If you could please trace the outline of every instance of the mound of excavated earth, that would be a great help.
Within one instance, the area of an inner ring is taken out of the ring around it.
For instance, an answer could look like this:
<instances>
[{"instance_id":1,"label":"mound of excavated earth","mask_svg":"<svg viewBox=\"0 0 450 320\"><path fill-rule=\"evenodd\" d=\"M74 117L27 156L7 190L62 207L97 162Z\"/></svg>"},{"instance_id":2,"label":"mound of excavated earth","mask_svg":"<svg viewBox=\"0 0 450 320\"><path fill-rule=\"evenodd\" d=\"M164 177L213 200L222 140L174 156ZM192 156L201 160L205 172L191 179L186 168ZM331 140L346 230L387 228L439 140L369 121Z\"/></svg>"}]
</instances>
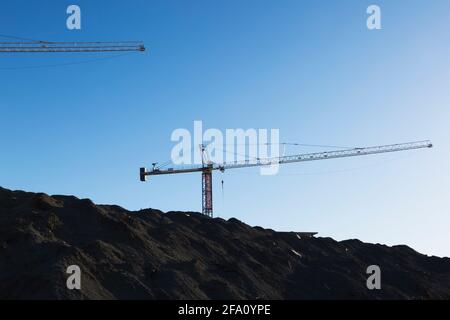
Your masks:
<instances>
[{"instance_id":1,"label":"mound of excavated earth","mask_svg":"<svg viewBox=\"0 0 450 320\"><path fill-rule=\"evenodd\" d=\"M83 200L70 196L53 196L0 189L0 299L318 299L450 299L450 259L425 256L406 246L390 247L365 243L355 240L338 242L328 238L308 238L293 232L280 232L249 226L235 219L228 220L207 218L197 213L165 212L150 209L132 212L117 206L96 205L89 200ZM366 268L371 265L378 265L381 269L381 290L368 290L366 283L367 279ZM78 265L81 270L81 290L69 290L66 285L67 266Z\"/></svg>"}]
</instances>

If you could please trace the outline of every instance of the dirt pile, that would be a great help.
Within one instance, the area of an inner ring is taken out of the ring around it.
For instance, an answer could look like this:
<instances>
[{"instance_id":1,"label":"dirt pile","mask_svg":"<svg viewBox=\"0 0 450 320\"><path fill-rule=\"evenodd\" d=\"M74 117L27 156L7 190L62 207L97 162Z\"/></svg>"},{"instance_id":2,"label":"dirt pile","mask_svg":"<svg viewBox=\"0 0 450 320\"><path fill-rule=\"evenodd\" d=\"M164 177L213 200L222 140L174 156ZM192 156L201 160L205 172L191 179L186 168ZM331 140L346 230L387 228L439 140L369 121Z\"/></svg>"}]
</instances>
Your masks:
<instances>
[{"instance_id":1,"label":"dirt pile","mask_svg":"<svg viewBox=\"0 0 450 320\"><path fill-rule=\"evenodd\" d=\"M424 256L405 246L390 247L364 243L357 240L338 242L328 238L307 238L295 233L277 232L257 227L253 228L235 219L228 220L207 218L197 213L170 212L166 213L149 209L132 213L118 206L95 205L92 201L68 196L53 196L0 189L0 299L310 299L321 298L384 299L388 298L411 299L450 299L450 259ZM368 290L366 286L366 267L374 264L380 266L382 273L382 290ZM67 267L71 265L78 265L82 271L82 290L68 290L66 286Z\"/></svg>"}]
</instances>

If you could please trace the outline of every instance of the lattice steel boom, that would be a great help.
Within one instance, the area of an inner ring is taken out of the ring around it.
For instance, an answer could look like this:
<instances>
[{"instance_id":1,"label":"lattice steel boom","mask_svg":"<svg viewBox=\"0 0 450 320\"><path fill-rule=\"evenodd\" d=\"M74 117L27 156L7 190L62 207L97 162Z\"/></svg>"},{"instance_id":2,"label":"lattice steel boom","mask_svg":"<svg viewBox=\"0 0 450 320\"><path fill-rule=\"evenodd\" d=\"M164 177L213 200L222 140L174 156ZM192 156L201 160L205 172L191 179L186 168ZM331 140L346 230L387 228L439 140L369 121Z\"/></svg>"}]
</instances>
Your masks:
<instances>
[{"instance_id":1,"label":"lattice steel boom","mask_svg":"<svg viewBox=\"0 0 450 320\"><path fill-rule=\"evenodd\" d=\"M144 43L135 41L117 42L53 42L38 41L34 42L0 42L0 53L22 53L59 52L119 52L142 51L146 51Z\"/></svg>"}]
</instances>

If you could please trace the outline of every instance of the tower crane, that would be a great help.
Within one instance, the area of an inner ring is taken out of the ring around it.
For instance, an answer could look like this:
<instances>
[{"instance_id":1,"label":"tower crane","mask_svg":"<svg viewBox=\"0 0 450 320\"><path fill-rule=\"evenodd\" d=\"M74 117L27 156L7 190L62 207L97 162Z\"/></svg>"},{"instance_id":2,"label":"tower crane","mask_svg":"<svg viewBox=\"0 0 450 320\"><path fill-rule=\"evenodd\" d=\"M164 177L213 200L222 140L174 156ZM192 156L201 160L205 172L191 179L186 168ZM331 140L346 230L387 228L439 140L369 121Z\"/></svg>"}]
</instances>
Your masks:
<instances>
[{"instance_id":1,"label":"tower crane","mask_svg":"<svg viewBox=\"0 0 450 320\"><path fill-rule=\"evenodd\" d=\"M332 151L303 154L269 158L252 161L247 160L221 163L221 164L205 161L206 155L205 146L201 144L202 160L202 164L188 167L179 167L164 169L159 168L154 162L152 169L148 171L145 167L140 168L140 180L145 182L148 176L201 172L202 174L202 213L213 218L212 183L212 171L219 171L223 172L226 170L251 167L260 167L274 165L282 165L290 163L340 158L386 153L434 147L430 140L405 143L368 147L347 149Z\"/></svg>"}]
</instances>

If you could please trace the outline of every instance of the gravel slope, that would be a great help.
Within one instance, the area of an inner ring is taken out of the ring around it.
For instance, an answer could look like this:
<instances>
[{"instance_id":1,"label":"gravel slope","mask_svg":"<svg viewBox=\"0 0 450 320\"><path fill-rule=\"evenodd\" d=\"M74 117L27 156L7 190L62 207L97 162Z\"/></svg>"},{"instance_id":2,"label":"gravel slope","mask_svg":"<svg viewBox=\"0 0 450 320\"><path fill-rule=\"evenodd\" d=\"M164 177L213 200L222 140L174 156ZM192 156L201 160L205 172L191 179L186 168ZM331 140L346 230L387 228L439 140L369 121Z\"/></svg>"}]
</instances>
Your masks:
<instances>
[{"instance_id":1,"label":"gravel slope","mask_svg":"<svg viewBox=\"0 0 450 320\"><path fill-rule=\"evenodd\" d=\"M117 206L96 205L89 200L66 196L53 196L0 189L0 299L391 299L450 299L450 259L425 256L406 246L391 247L364 243L357 240L338 242L328 238L304 238L295 233L277 232L257 227L253 228L237 220L210 219L195 213L170 212L166 213L151 209L131 212ZM382 290L368 290L366 286L366 267L373 264L380 265L382 272ZM82 290L66 289L66 267L75 264L81 267L82 273Z\"/></svg>"}]
</instances>

